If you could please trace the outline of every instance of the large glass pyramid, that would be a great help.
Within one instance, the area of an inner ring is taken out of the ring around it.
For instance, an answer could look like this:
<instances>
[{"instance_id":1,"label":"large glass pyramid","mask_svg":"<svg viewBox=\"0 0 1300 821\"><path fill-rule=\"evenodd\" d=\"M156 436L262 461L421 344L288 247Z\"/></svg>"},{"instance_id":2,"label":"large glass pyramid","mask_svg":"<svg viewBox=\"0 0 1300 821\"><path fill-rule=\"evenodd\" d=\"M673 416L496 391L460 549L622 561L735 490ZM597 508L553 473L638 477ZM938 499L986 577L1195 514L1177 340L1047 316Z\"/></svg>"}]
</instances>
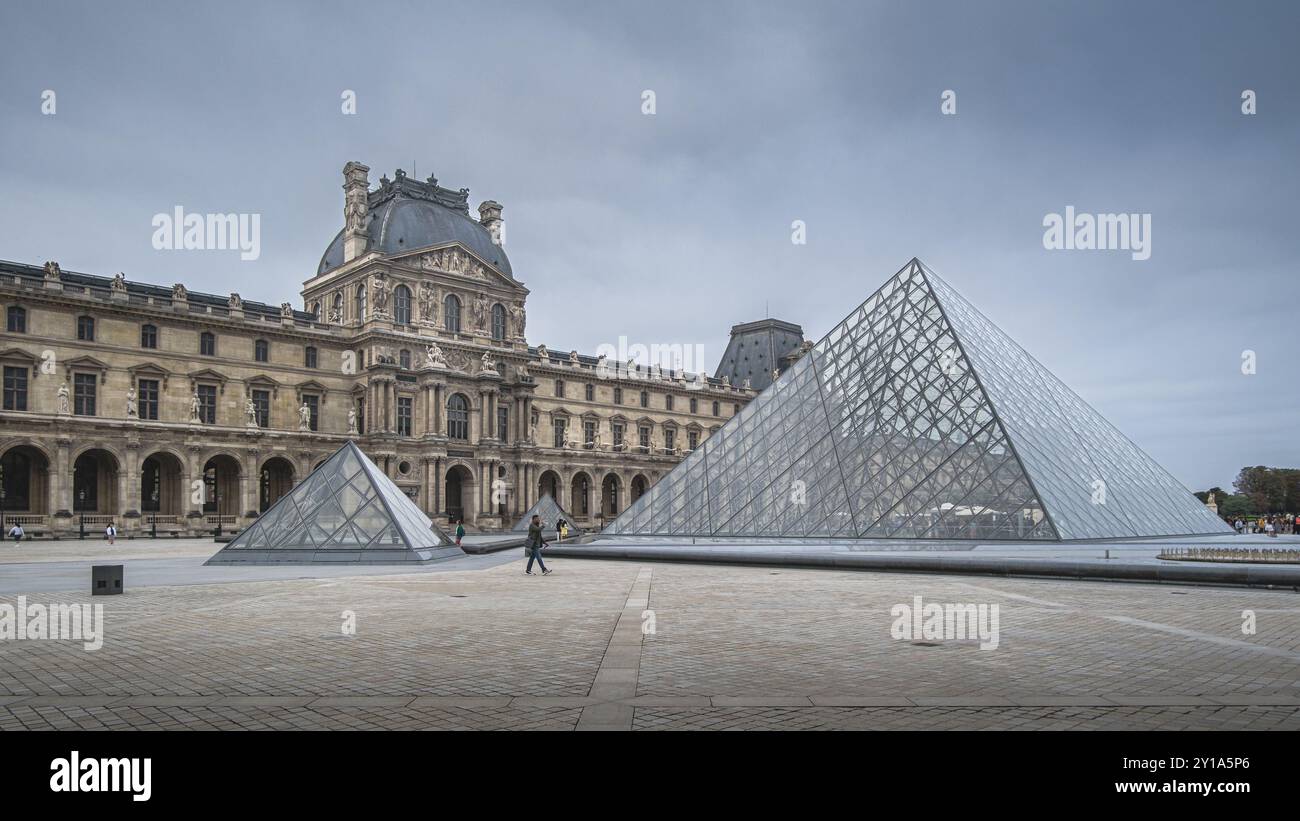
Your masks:
<instances>
[{"instance_id":1,"label":"large glass pyramid","mask_svg":"<svg viewBox=\"0 0 1300 821\"><path fill-rule=\"evenodd\" d=\"M606 528L606 535L902 539L1055 540L1107 539L1231 532L1230 528L1166 472L924 265L913 259L821 340L817 345Z\"/></svg>"},{"instance_id":2,"label":"large glass pyramid","mask_svg":"<svg viewBox=\"0 0 1300 821\"><path fill-rule=\"evenodd\" d=\"M549 531L555 530L559 519L563 519L569 526L570 533L579 534L580 530L574 523L574 519L566 512L562 508L556 500L548 493L541 496L538 500L520 519L512 529L515 532L527 532L533 515L540 515L543 529Z\"/></svg>"},{"instance_id":3,"label":"large glass pyramid","mask_svg":"<svg viewBox=\"0 0 1300 821\"><path fill-rule=\"evenodd\" d=\"M464 554L432 521L350 440L207 562L207 564L253 563L336 563L381 564L430 561Z\"/></svg>"}]
</instances>

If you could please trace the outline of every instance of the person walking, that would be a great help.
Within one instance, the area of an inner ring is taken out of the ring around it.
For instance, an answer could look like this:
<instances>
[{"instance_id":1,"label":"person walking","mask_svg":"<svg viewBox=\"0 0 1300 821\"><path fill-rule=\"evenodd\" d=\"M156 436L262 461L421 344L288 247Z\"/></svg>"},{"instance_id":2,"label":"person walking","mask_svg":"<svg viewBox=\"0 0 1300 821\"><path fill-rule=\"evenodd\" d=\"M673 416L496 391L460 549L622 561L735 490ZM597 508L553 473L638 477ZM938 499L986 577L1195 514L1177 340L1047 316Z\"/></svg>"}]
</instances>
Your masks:
<instances>
[{"instance_id":1,"label":"person walking","mask_svg":"<svg viewBox=\"0 0 1300 821\"><path fill-rule=\"evenodd\" d=\"M111 545L115 544L115 538L117 534L117 530L111 521L107 526L105 531L105 535L108 542Z\"/></svg>"},{"instance_id":2,"label":"person walking","mask_svg":"<svg viewBox=\"0 0 1300 821\"><path fill-rule=\"evenodd\" d=\"M561 517L557 522L556 529L558 541L562 543L564 538L567 537L568 531L568 523Z\"/></svg>"},{"instance_id":3,"label":"person walking","mask_svg":"<svg viewBox=\"0 0 1300 821\"><path fill-rule=\"evenodd\" d=\"M544 545L541 520L539 514L534 514L530 522L525 548L528 559L525 575L533 575L532 567L535 560L544 575L548 575L552 572L547 568L542 560L540 552Z\"/></svg>"},{"instance_id":4,"label":"person walking","mask_svg":"<svg viewBox=\"0 0 1300 821\"><path fill-rule=\"evenodd\" d=\"M20 523L15 523L8 532L8 536L14 539L15 547L19 544L25 535L25 532Z\"/></svg>"},{"instance_id":5,"label":"person walking","mask_svg":"<svg viewBox=\"0 0 1300 821\"><path fill-rule=\"evenodd\" d=\"M463 526L463 520L458 520L455 532L455 537L457 546L461 546L463 538L465 534L465 530Z\"/></svg>"},{"instance_id":6,"label":"person walking","mask_svg":"<svg viewBox=\"0 0 1300 821\"><path fill-rule=\"evenodd\" d=\"M1265 522L1264 532L1266 536L1271 537L1277 536L1276 535L1275 527L1273 521L1270 519Z\"/></svg>"}]
</instances>

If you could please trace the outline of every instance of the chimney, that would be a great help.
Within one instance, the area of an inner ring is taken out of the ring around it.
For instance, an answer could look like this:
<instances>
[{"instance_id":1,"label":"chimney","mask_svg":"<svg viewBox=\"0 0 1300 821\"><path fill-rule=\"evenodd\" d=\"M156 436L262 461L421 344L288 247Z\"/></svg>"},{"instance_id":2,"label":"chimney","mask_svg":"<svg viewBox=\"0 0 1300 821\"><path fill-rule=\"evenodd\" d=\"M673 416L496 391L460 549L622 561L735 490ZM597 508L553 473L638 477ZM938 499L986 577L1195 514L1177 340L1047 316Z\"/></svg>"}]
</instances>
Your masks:
<instances>
[{"instance_id":1,"label":"chimney","mask_svg":"<svg viewBox=\"0 0 1300 821\"><path fill-rule=\"evenodd\" d=\"M481 203L478 208L480 215L480 222L488 231L494 243L499 246L505 246L505 225L501 215L503 208L500 204L492 200L488 200Z\"/></svg>"},{"instance_id":2,"label":"chimney","mask_svg":"<svg viewBox=\"0 0 1300 821\"><path fill-rule=\"evenodd\" d=\"M348 162L343 169L345 198L345 213L343 263L346 263L364 254L367 248L368 206L368 167L358 162Z\"/></svg>"}]
</instances>

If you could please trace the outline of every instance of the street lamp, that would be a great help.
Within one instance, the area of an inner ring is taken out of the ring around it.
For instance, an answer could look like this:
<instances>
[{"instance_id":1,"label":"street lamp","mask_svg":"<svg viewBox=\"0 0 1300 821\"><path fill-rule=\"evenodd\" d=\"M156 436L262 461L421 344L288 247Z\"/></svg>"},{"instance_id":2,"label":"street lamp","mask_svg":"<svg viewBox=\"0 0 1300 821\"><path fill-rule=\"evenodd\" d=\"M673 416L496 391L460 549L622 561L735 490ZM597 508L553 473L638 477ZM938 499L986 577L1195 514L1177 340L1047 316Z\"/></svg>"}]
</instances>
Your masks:
<instances>
[{"instance_id":1,"label":"street lamp","mask_svg":"<svg viewBox=\"0 0 1300 821\"><path fill-rule=\"evenodd\" d=\"M214 533L214 538L220 538L222 534L222 522L220 500L220 489L219 478L214 472L213 482L214 504L215 512L217 521Z\"/></svg>"},{"instance_id":2,"label":"street lamp","mask_svg":"<svg viewBox=\"0 0 1300 821\"><path fill-rule=\"evenodd\" d=\"M156 532L157 518L159 510L159 490L156 486L152 492L151 497L153 509L151 519L151 538L156 539L157 535Z\"/></svg>"},{"instance_id":3,"label":"street lamp","mask_svg":"<svg viewBox=\"0 0 1300 821\"><path fill-rule=\"evenodd\" d=\"M79 517L79 539L84 540L85 536L84 515L84 504L86 493L84 488L79 491L78 497L80 502L79 507L81 511L81 515Z\"/></svg>"}]
</instances>

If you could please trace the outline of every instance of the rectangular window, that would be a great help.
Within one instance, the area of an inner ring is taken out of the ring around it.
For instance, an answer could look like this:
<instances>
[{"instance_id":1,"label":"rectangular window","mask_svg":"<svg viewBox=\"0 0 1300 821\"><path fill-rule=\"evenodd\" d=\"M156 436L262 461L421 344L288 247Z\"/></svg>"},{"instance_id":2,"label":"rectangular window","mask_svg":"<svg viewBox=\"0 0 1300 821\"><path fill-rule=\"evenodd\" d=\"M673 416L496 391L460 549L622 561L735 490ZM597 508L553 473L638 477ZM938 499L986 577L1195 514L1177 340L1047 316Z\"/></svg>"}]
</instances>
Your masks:
<instances>
[{"instance_id":1,"label":"rectangular window","mask_svg":"<svg viewBox=\"0 0 1300 821\"><path fill-rule=\"evenodd\" d=\"M689 411L692 415L698 413L698 401L695 397L691 397L689 401Z\"/></svg>"},{"instance_id":2,"label":"rectangular window","mask_svg":"<svg viewBox=\"0 0 1300 821\"><path fill-rule=\"evenodd\" d=\"M733 405L733 416L739 413L741 406L738 402Z\"/></svg>"},{"instance_id":3,"label":"rectangular window","mask_svg":"<svg viewBox=\"0 0 1300 821\"><path fill-rule=\"evenodd\" d=\"M208 332L203 332L200 337L200 355L207 356L215 356L215 335Z\"/></svg>"},{"instance_id":4,"label":"rectangular window","mask_svg":"<svg viewBox=\"0 0 1300 821\"><path fill-rule=\"evenodd\" d=\"M639 428L639 444L641 448L648 449L650 445L651 430L649 426L643 426Z\"/></svg>"},{"instance_id":5,"label":"rectangular window","mask_svg":"<svg viewBox=\"0 0 1300 821\"><path fill-rule=\"evenodd\" d=\"M96 415L97 376L93 374L79 374L74 374L74 413L78 415L91 416Z\"/></svg>"},{"instance_id":6,"label":"rectangular window","mask_svg":"<svg viewBox=\"0 0 1300 821\"><path fill-rule=\"evenodd\" d=\"M692 451L698 448L699 442L699 435L697 431L688 431L688 449Z\"/></svg>"},{"instance_id":7,"label":"rectangular window","mask_svg":"<svg viewBox=\"0 0 1300 821\"><path fill-rule=\"evenodd\" d=\"M217 387L213 385L198 385L196 391L199 402L199 419L202 424L216 424Z\"/></svg>"},{"instance_id":8,"label":"rectangular window","mask_svg":"<svg viewBox=\"0 0 1300 821\"><path fill-rule=\"evenodd\" d=\"M555 396L562 399L565 395L565 386L563 380L555 380Z\"/></svg>"},{"instance_id":9,"label":"rectangular window","mask_svg":"<svg viewBox=\"0 0 1300 821\"><path fill-rule=\"evenodd\" d=\"M664 433L664 449L671 452L674 448L675 444L675 430L669 428L665 428Z\"/></svg>"},{"instance_id":10,"label":"rectangular window","mask_svg":"<svg viewBox=\"0 0 1300 821\"><path fill-rule=\"evenodd\" d=\"M584 444L589 446L594 445L597 423L593 420L584 420Z\"/></svg>"},{"instance_id":11,"label":"rectangular window","mask_svg":"<svg viewBox=\"0 0 1300 821\"><path fill-rule=\"evenodd\" d=\"M718 401L714 401L712 404L712 414L715 418L720 415L720 405Z\"/></svg>"},{"instance_id":12,"label":"rectangular window","mask_svg":"<svg viewBox=\"0 0 1300 821\"><path fill-rule=\"evenodd\" d=\"M251 396L251 400L254 406L257 425L264 429L269 427L270 393L266 390L253 390Z\"/></svg>"},{"instance_id":13,"label":"rectangular window","mask_svg":"<svg viewBox=\"0 0 1300 821\"><path fill-rule=\"evenodd\" d=\"M316 347L312 346L308 346L305 350L305 367L312 369L318 368L318 352Z\"/></svg>"},{"instance_id":14,"label":"rectangular window","mask_svg":"<svg viewBox=\"0 0 1300 821\"><path fill-rule=\"evenodd\" d=\"M509 438L509 407L497 407L497 439L502 443L508 442Z\"/></svg>"},{"instance_id":15,"label":"rectangular window","mask_svg":"<svg viewBox=\"0 0 1300 821\"><path fill-rule=\"evenodd\" d=\"M614 404L621 405L623 402L623 391L621 387L614 387Z\"/></svg>"},{"instance_id":16,"label":"rectangular window","mask_svg":"<svg viewBox=\"0 0 1300 821\"><path fill-rule=\"evenodd\" d=\"M587 384L585 387L585 395L586 401L595 401L595 387L591 384Z\"/></svg>"},{"instance_id":17,"label":"rectangular window","mask_svg":"<svg viewBox=\"0 0 1300 821\"><path fill-rule=\"evenodd\" d=\"M157 330L156 326L150 324L141 325L141 348L153 349L157 349Z\"/></svg>"},{"instance_id":18,"label":"rectangular window","mask_svg":"<svg viewBox=\"0 0 1300 821\"><path fill-rule=\"evenodd\" d=\"M3 370L3 410L22 411L27 411L28 369L24 367L5 366Z\"/></svg>"},{"instance_id":19,"label":"rectangular window","mask_svg":"<svg viewBox=\"0 0 1300 821\"><path fill-rule=\"evenodd\" d=\"M138 414L140 419L155 421L159 419L159 382L155 380L140 379L137 384L138 404Z\"/></svg>"},{"instance_id":20,"label":"rectangular window","mask_svg":"<svg viewBox=\"0 0 1300 821\"><path fill-rule=\"evenodd\" d=\"M563 419L555 419L553 422L553 447L560 448L564 447L565 434L567 427L567 420Z\"/></svg>"},{"instance_id":21,"label":"rectangular window","mask_svg":"<svg viewBox=\"0 0 1300 821\"><path fill-rule=\"evenodd\" d=\"M410 437L412 432L413 400L411 397L398 397L397 402L397 432L399 436Z\"/></svg>"},{"instance_id":22,"label":"rectangular window","mask_svg":"<svg viewBox=\"0 0 1300 821\"><path fill-rule=\"evenodd\" d=\"M612 423L612 431L613 445L616 447L622 446L624 442L624 425L621 423Z\"/></svg>"},{"instance_id":23,"label":"rectangular window","mask_svg":"<svg viewBox=\"0 0 1300 821\"><path fill-rule=\"evenodd\" d=\"M674 409L674 403L675 397L670 394L665 396L665 405L666 409L670 411Z\"/></svg>"},{"instance_id":24,"label":"rectangular window","mask_svg":"<svg viewBox=\"0 0 1300 821\"><path fill-rule=\"evenodd\" d=\"M647 391L640 391L640 406L643 408L649 408L649 395Z\"/></svg>"},{"instance_id":25,"label":"rectangular window","mask_svg":"<svg viewBox=\"0 0 1300 821\"><path fill-rule=\"evenodd\" d=\"M95 322L94 318L87 316L80 316L77 321L77 338L81 341L94 341L95 335Z\"/></svg>"},{"instance_id":26,"label":"rectangular window","mask_svg":"<svg viewBox=\"0 0 1300 821\"><path fill-rule=\"evenodd\" d=\"M255 361L260 362L269 362L269 343L265 340L255 340Z\"/></svg>"},{"instance_id":27,"label":"rectangular window","mask_svg":"<svg viewBox=\"0 0 1300 821\"><path fill-rule=\"evenodd\" d=\"M7 310L7 328L8 332L17 333L26 333L26 310L18 306L10 306Z\"/></svg>"},{"instance_id":28,"label":"rectangular window","mask_svg":"<svg viewBox=\"0 0 1300 821\"><path fill-rule=\"evenodd\" d=\"M318 410L319 404L319 397L312 395L304 395L303 400L310 410L309 427L310 431L317 431L319 414Z\"/></svg>"}]
</instances>

